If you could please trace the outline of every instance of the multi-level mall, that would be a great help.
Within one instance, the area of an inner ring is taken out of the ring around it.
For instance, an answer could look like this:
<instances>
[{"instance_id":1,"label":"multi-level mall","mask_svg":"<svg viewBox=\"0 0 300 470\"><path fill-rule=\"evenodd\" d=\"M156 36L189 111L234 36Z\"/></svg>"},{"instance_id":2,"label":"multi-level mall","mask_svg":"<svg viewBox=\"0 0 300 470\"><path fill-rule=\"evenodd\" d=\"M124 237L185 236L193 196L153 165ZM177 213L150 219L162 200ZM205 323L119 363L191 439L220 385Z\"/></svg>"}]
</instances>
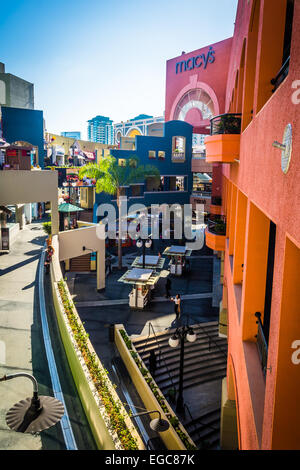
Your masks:
<instances>
[{"instance_id":1,"label":"multi-level mall","mask_svg":"<svg viewBox=\"0 0 300 470\"><path fill-rule=\"evenodd\" d=\"M233 36L166 60L165 91L164 116L141 115L113 125L111 119L99 115L88 123L104 122L110 139L105 143L64 132L59 135L46 130L43 110L35 110L33 84L8 72L2 62L0 72L1 133L0 154L0 448L8 450L147 450L151 451L242 450L300 450L300 330L298 293L300 288L300 120L300 3L296 0L238 0Z\"/></svg>"}]
</instances>

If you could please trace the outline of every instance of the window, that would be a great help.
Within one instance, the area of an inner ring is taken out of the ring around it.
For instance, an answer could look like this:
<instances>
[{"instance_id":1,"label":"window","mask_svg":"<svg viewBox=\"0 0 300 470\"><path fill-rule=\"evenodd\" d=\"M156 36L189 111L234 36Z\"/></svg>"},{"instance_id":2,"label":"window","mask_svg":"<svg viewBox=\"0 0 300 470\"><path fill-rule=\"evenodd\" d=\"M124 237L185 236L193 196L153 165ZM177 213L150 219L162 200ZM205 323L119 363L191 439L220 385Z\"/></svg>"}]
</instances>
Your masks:
<instances>
[{"instance_id":1,"label":"window","mask_svg":"<svg viewBox=\"0 0 300 470\"><path fill-rule=\"evenodd\" d=\"M163 151L158 151L158 158L164 160L165 158L165 152Z\"/></svg>"},{"instance_id":2,"label":"window","mask_svg":"<svg viewBox=\"0 0 300 470\"><path fill-rule=\"evenodd\" d=\"M149 158L154 159L156 158L156 151L154 151L150 150L148 153Z\"/></svg>"},{"instance_id":3,"label":"window","mask_svg":"<svg viewBox=\"0 0 300 470\"><path fill-rule=\"evenodd\" d=\"M184 162L185 160L185 151L186 141L185 137L179 136L174 136L172 139L172 161L175 162Z\"/></svg>"}]
</instances>

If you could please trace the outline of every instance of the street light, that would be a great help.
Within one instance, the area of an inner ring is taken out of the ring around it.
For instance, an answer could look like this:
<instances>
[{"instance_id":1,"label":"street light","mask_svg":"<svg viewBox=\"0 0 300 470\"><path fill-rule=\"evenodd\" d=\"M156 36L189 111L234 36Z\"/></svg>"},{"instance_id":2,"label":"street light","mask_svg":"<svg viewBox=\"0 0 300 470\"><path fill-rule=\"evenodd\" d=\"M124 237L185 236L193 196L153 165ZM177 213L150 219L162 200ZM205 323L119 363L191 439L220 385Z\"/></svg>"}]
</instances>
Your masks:
<instances>
[{"instance_id":1,"label":"street light","mask_svg":"<svg viewBox=\"0 0 300 470\"><path fill-rule=\"evenodd\" d=\"M196 341L196 335L192 327L189 326L187 321L187 324L177 328L175 332L169 339L169 346L175 348L180 344L180 364L179 385L178 396L176 406L176 411L180 412L184 412L183 389L183 381L184 359L184 348L185 340L192 343Z\"/></svg>"},{"instance_id":2,"label":"street light","mask_svg":"<svg viewBox=\"0 0 300 470\"><path fill-rule=\"evenodd\" d=\"M169 423L165 420L161 418L161 414L158 410L154 410L152 411L146 411L132 415L132 419L133 418L144 415L148 415L152 413L158 413L160 418L156 418L152 420L151 419L150 426L152 430L160 433L165 431L169 429Z\"/></svg>"},{"instance_id":3,"label":"street light","mask_svg":"<svg viewBox=\"0 0 300 470\"><path fill-rule=\"evenodd\" d=\"M143 239L139 237L136 243L136 246L139 248L143 247L143 268L145 268L145 250L146 248L150 248L152 244L152 240L149 236L147 240L143 240Z\"/></svg>"},{"instance_id":4,"label":"street light","mask_svg":"<svg viewBox=\"0 0 300 470\"><path fill-rule=\"evenodd\" d=\"M23 377L29 378L33 384L33 397L22 400L14 405L6 414L6 423L14 431L26 433L40 432L51 427L61 420L64 413L64 407L62 403L54 397L46 396L38 396L38 385L36 380L32 375L25 373L14 373L16 374L6 375L0 378L0 382L16 378Z\"/></svg>"}]
</instances>

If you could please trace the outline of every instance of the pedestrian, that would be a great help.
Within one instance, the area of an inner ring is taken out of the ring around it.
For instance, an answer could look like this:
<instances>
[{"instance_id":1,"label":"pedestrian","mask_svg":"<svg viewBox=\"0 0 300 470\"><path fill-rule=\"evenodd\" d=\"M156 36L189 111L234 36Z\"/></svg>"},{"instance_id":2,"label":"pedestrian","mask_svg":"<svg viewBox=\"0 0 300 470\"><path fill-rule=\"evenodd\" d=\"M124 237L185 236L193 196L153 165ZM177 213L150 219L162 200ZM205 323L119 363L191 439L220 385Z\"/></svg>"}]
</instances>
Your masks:
<instances>
[{"instance_id":1,"label":"pedestrian","mask_svg":"<svg viewBox=\"0 0 300 470\"><path fill-rule=\"evenodd\" d=\"M39 204L38 212L39 214L39 218L41 221L42 217L42 212L43 214L42 206L43 205Z\"/></svg>"},{"instance_id":2,"label":"pedestrian","mask_svg":"<svg viewBox=\"0 0 300 470\"><path fill-rule=\"evenodd\" d=\"M177 294L175 298L172 297L171 299L174 303L174 312L176 315L176 319L177 321L179 317L181 312L181 303L180 294Z\"/></svg>"},{"instance_id":3,"label":"pedestrian","mask_svg":"<svg viewBox=\"0 0 300 470\"><path fill-rule=\"evenodd\" d=\"M157 366L157 362L156 357L154 350L152 350L150 351L149 362L149 368L150 374L154 377L156 370Z\"/></svg>"},{"instance_id":4,"label":"pedestrian","mask_svg":"<svg viewBox=\"0 0 300 470\"><path fill-rule=\"evenodd\" d=\"M170 281L169 276L166 281L166 286L165 284L166 292L166 297L168 298L170 297L171 283L171 279Z\"/></svg>"},{"instance_id":5,"label":"pedestrian","mask_svg":"<svg viewBox=\"0 0 300 470\"><path fill-rule=\"evenodd\" d=\"M111 261L111 257L109 255L106 259L106 270L108 267L109 272L107 273L110 274L112 273Z\"/></svg>"}]
</instances>

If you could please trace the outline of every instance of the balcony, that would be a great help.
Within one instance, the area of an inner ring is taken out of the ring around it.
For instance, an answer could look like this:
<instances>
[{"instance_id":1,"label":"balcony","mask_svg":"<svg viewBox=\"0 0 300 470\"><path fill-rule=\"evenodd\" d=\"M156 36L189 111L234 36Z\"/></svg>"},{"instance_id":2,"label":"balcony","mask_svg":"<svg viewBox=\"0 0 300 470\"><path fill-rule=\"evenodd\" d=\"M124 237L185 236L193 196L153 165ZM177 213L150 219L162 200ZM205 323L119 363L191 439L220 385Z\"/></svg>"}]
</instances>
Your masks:
<instances>
[{"instance_id":1,"label":"balcony","mask_svg":"<svg viewBox=\"0 0 300 470\"><path fill-rule=\"evenodd\" d=\"M225 251L226 233L226 222L224 217L220 216L216 216L213 218L209 218L207 227L205 231L206 239L206 245L210 248L215 251Z\"/></svg>"},{"instance_id":2,"label":"balcony","mask_svg":"<svg viewBox=\"0 0 300 470\"><path fill-rule=\"evenodd\" d=\"M222 213L222 199L221 197L213 196L212 195L210 209L210 213L214 215L221 215Z\"/></svg>"},{"instance_id":3,"label":"balcony","mask_svg":"<svg viewBox=\"0 0 300 470\"><path fill-rule=\"evenodd\" d=\"M280 69L277 75L271 80L271 84L275 86L274 87L272 90L272 93L274 93L287 76L289 71L290 60L290 56L289 56L284 63Z\"/></svg>"},{"instance_id":4,"label":"balcony","mask_svg":"<svg viewBox=\"0 0 300 470\"><path fill-rule=\"evenodd\" d=\"M172 152L172 161L177 163L178 162L185 162L185 152L177 151L176 150Z\"/></svg>"},{"instance_id":5,"label":"balcony","mask_svg":"<svg viewBox=\"0 0 300 470\"><path fill-rule=\"evenodd\" d=\"M206 153L206 162L211 163L231 163L239 159L240 145L241 119L241 114L232 114L222 114L211 119L211 129L210 136L205 137Z\"/></svg>"}]
</instances>

